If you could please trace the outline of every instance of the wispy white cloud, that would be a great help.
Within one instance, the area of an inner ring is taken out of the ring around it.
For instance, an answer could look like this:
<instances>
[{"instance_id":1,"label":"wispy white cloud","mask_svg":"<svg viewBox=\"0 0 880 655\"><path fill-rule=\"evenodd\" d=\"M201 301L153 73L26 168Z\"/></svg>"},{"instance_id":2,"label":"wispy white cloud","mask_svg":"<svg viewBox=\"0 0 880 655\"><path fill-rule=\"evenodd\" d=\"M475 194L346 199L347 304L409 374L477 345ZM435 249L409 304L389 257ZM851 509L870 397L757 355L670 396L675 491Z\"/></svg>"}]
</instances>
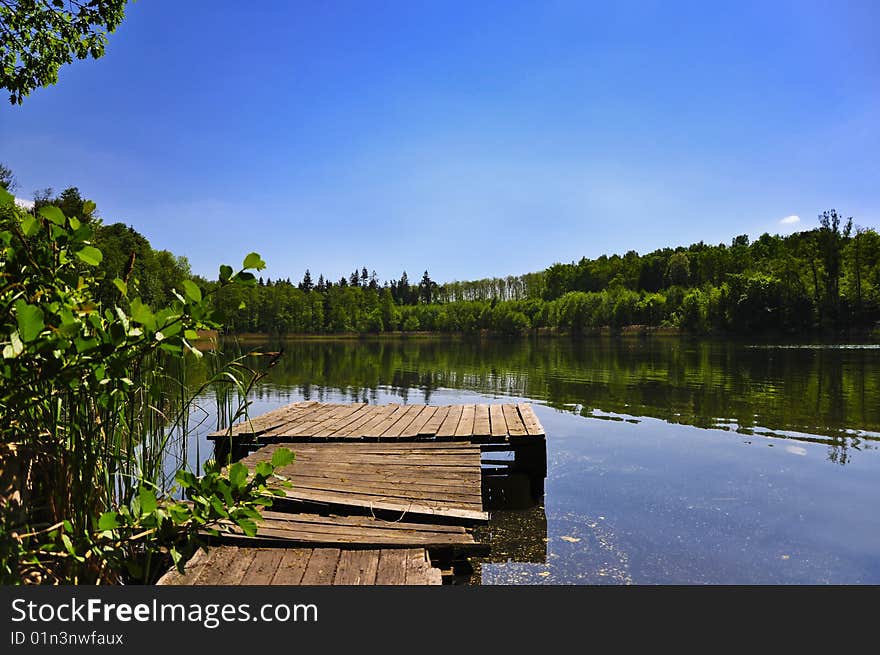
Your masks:
<instances>
[{"instance_id":1,"label":"wispy white cloud","mask_svg":"<svg viewBox=\"0 0 880 655\"><path fill-rule=\"evenodd\" d=\"M15 200L16 205L25 209L32 209L34 206L34 201L20 198L16 197Z\"/></svg>"},{"instance_id":2,"label":"wispy white cloud","mask_svg":"<svg viewBox=\"0 0 880 655\"><path fill-rule=\"evenodd\" d=\"M798 224L801 220L798 215L792 215L782 218L779 222L780 224L785 225L791 225Z\"/></svg>"}]
</instances>

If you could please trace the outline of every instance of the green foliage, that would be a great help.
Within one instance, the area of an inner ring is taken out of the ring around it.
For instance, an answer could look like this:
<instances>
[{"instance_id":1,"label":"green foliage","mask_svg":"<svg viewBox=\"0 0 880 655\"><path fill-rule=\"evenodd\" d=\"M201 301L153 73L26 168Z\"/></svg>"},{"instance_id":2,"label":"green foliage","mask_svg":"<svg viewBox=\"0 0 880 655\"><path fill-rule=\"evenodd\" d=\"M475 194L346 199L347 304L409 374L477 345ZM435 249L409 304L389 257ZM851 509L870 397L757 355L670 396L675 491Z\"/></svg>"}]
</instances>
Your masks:
<instances>
[{"instance_id":1,"label":"green foliage","mask_svg":"<svg viewBox=\"0 0 880 655\"><path fill-rule=\"evenodd\" d=\"M619 331L629 326L676 326L693 332L796 333L818 328L870 327L880 319L880 239L875 231L860 229L852 236L851 227L832 211L820 216L820 228L783 237L764 234L752 243L746 234L735 237L730 244L709 245L702 243L640 255L635 251L565 264L558 263L539 273L437 285L426 272L418 285L411 285L406 274L380 288L364 267L336 284L326 282L323 274L313 286L310 272L298 286L283 280L265 280L261 285L223 289L213 300L230 332L323 334L421 331L470 334L482 331L510 335L548 328L577 335L608 328Z\"/></svg>"},{"instance_id":2,"label":"green foliage","mask_svg":"<svg viewBox=\"0 0 880 655\"><path fill-rule=\"evenodd\" d=\"M220 327L209 296L202 296L197 289L185 284L168 305L151 307L139 297L132 297L127 311L120 303L100 303L95 297L103 254L94 244L95 225L85 217L67 216L55 206L42 206L34 217L15 206L11 195L3 190L0 195L0 428L4 452L27 453L30 463L26 487L29 499L15 511L4 504L0 550L8 555L3 576L15 578L28 566L46 580L118 580L117 557L104 538L94 541L103 513L118 512L117 524L141 531L140 547L147 556L162 545L155 541L167 533L162 512L177 512L167 525L190 526L198 524L201 510L193 509L187 519L181 509L169 510L166 498L157 503L155 493L167 492L164 481L168 444L177 424L188 415L188 403L181 404L169 429L149 430L154 414L164 416L174 408L157 391L162 373L155 363L161 357L182 360L185 355L202 356L193 340L199 330ZM244 495L224 495L222 478L217 471L197 483L205 492L246 506L262 488L237 485ZM220 379L240 384L245 369L234 364L218 372L206 385ZM249 284L249 272L241 269L217 288ZM120 281L114 288L124 292L127 283Z\"/></svg>"},{"instance_id":3,"label":"green foliage","mask_svg":"<svg viewBox=\"0 0 880 655\"><path fill-rule=\"evenodd\" d=\"M269 484L278 469L294 461L293 453L284 447L276 451L271 462L262 462L251 475L242 463L233 463L225 475L218 463L208 461L201 477L184 470L177 472L176 481L184 496L184 500L174 500L172 493L160 500L151 486L142 484L128 503L100 515L95 532L67 536L70 540L67 550L77 557L93 557L110 570L125 571L130 579L152 582L166 567L166 553L181 572L186 561L197 548L206 546L205 537L238 530L248 536L256 536L260 509L271 505L273 496L284 495L278 484ZM51 541L43 548L46 553L59 548L58 541Z\"/></svg>"},{"instance_id":4,"label":"green foliage","mask_svg":"<svg viewBox=\"0 0 880 655\"><path fill-rule=\"evenodd\" d=\"M59 67L72 62L73 58L83 59L90 57L97 59L104 55L107 34L114 31L124 17L125 0L92 0L88 2L65 3L57 0L7 0L0 3L0 86L10 92L10 103L21 104L23 98L37 88L57 83Z\"/></svg>"}]
</instances>

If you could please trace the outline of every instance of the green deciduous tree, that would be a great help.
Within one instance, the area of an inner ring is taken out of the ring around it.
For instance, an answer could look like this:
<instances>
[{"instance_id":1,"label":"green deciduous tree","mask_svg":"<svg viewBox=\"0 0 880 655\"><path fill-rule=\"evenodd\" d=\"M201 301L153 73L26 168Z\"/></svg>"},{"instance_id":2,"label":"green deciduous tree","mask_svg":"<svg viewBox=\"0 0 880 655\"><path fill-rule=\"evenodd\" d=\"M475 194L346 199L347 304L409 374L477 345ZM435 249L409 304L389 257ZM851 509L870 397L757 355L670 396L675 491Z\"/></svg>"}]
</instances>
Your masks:
<instances>
[{"instance_id":1,"label":"green deciduous tree","mask_svg":"<svg viewBox=\"0 0 880 655\"><path fill-rule=\"evenodd\" d=\"M112 33L123 20L126 0L73 0L66 2L59 0L0 0L0 86L8 91L11 104L18 104L35 89L57 83L59 67L73 61L74 57L84 59L88 57L99 58L104 55L108 32Z\"/></svg>"}]
</instances>

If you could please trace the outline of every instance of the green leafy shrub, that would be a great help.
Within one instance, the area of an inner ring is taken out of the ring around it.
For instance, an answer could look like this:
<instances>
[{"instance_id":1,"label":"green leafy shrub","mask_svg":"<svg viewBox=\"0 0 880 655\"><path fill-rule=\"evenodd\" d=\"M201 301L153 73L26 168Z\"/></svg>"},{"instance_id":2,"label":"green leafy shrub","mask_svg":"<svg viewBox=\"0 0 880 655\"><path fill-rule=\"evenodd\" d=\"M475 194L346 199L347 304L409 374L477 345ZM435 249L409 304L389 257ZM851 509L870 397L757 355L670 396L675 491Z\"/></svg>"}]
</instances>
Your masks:
<instances>
[{"instance_id":1,"label":"green leafy shrub","mask_svg":"<svg viewBox=\"0 0 880 655\"><path fill-rule=\"evenodd\" d=\"M213 469L201 480L184 471L185 456L177 467L177 483L209 500L210 512L194 495L187 511L172 498L165 471L173 437L188 416L189 402L174 405L161 395L159 358L202 357L196 343L200 330L220 327L206 295L195 283L184 279L170 306L153 308L138 297L129 297L132 279L113 278L119 301L108 307L97 302L94 293L101 280L102 251L93 244L93 226L52 206L43 206L34 216L18 208L9 194L0 189L0 446L0 471L28 461L12 484L19 497L4 499L0 527L1 575L6 582L33 581L115 582L135 573L130 567L165 551L173 560L196 530L215 519L213 511L234 521L254 516L252 511L264 502L266 470L242 487ZM265 267L260 257L252 252L238 272L221 265L218 288L255 285L253 270ZM204 383L236 384L245 394L259 374L233 362ZM242 494L225 495L225 484ZM110 514L117 516L117 528L108 524Z\"/></svg>"}]
</instances>

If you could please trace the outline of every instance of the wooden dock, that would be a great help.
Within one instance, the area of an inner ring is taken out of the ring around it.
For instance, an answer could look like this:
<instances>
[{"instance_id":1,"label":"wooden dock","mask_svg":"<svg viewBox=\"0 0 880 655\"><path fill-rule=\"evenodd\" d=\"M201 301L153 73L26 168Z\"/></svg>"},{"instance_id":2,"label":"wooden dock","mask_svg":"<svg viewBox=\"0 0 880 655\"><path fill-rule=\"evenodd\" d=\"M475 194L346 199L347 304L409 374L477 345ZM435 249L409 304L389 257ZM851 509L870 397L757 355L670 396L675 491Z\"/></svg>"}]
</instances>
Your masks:
<instances>
[{"instance_id":1,"label":"wooden dock","mask_svg":"<svg viewBox=\"0 0 880 655\"><path fill-rule=\"evenodd\" d=\"M281 487L288 500L330 506L356 508L373 513L380 511L400 513L400 517L419 515L457 519L467 522L486 522L489 516L482 508L481 474L481 452L479 446L466 443L450 442L370 443L358 442L299 444L274 443L263 447L240 461L252 469L260 462L270 460L276 448L289 447L297 455L294 462L278 471L292 486Z\"/></svg>"},{"instance_id":2,"label":"wooden dock","mask_svg":"<svg viewBox=\"0 0 880 655\"><path fill-rule=\"evenodd\" d=\"M425 549L417 548L361 550L333 548L244 548L233 546L212 547L207 553L201 549L185 565L185 574L180 574L176 569L168 572L158 581L157 585L440 585L442 580L441 571L433 566Z\"/></svg>"},{"instance_id":3,"label":"wooden dock","mask_svg":"<svg viewBox=\"0 0 880 655\"><path fill-rule=\"evenodd\" d=\"M307 401L288 405L210 435L219 454L230 454L250 468L270 459L277 448L288 447L296 454L296 461L276 472L291 485L280 486L284 493L258 524L257 536L249 537L230 524L231 531L214 541L221 544L187 562L185 576L171 570L159 584L438 584L441 571L430 564L433 557L448 567L465 557L487 553L489 547L476 541L470 526L489 520L484 506L484 452L511 451L510 469L528 477L533 493L542 493L546 467L546 442L544 430L529 404L411 405L336 404ZM498 468L485 475L497 475Z\"/></svg>"},{"instance_id":4,"label":"wooden dock","mask_svg":"<svg viewBox=\"0 0 880 655\"><path fill-rule=\"evenodd\" d=\"M545 437L544 430L529 404L477 404L440 406L391 404L385 405L323 403L307 401L294 403L235 425L231 429L212 433L209 439L237 438L255 443L356 440L384 441L423 440L467 441L473 443L512 442Z\"/></svg>"},{"instance_id":5,"label":"wooden dock","mask_svg":"<svg viewBox=\"0 0 880 655\"><path fill-rule=\"evenodd\" d=\"M476 542L470 530L461 525L442 525L384 520L361 516L331 516L263 510L256 537L245 536L235 524L229 524L231 531L217 538L221 541L237 541L263 545L287 545L329 547L353 546L361 548L398 548L421 547L436 550L450 550L462 554L477 554L486 552L486 546Z\"/></svg>"}]
</instances>

